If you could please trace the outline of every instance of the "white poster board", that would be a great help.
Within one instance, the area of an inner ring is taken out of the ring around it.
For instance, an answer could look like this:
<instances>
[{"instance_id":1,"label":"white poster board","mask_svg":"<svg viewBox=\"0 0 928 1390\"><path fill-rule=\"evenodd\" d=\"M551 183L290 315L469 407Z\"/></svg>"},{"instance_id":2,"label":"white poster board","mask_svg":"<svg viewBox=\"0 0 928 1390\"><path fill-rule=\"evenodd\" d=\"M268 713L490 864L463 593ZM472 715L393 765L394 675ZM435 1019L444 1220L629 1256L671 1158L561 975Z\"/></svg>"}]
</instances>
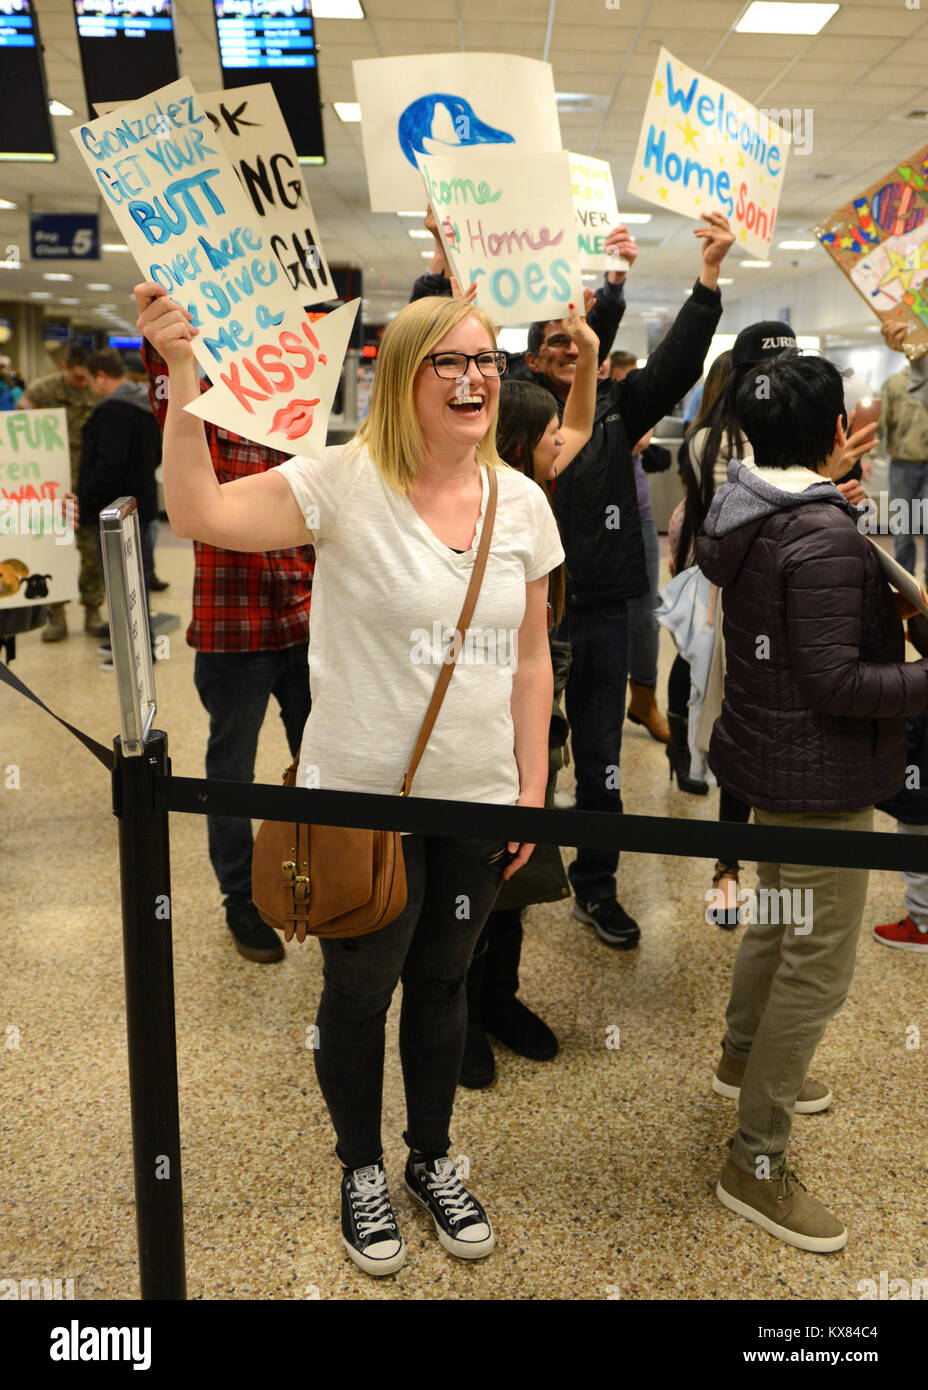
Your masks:
<instances>
[{"instance_id":1,"label":"white poster board","mask_svg":"<svg viewBox=\"0 0 928 1390\"><path fill-rule=\"evenodd\" d=\"M266 230L269 245L288 284L306 307L338 298L318 234L317 225L297 155L272 86L266 83L199 94L199 100L209 116L217 139L233 163L258 224Z\"/></svg>"},{"instance_id":2,"label":"white poster board","mask_svg":"<svg viewBox=\"0 0 928 1390\"><path fill-rule=\"evenodd\" d=\"M622 257L605 253L605 241L610 230L621 221L615 193L611 168L607 161L571 153L570 160L572 186L581 269L587 271L628 271L629 263Z\"/></svg>"},{"instance_id":3,"label":"white poster board","mask_svg":"<svg viewBox=\"0 0 928 1390\"><path fill-rule=\"evenodd\" d=\"M516 146L524 154L562 149L551 64L510 54L458 52L359 60L352 65L362 120L361 130L372 210L376 212L411 210L421 205L422 192L416 164L417 156L449 153L461 146Z\"/></svg>"},{"instance_id":4,"label":"white poster board","mask_svg":"<svg viewBox=\"0 0 928 1390\"><path fill-rule=\"evenodd\" d=\"M358 301L312 323L303 309L303 298L290 283L269 243L273 228L256 216L230 161L188 79L184 78L71 132L145 279L154 280L194 316L193 351L213 387L187 410L267 447L302 453L324 447L326 427Z\"/></svg>"},{"instance_id":5,"label":"white poster board","mask_svg":"<svg viewBox=\"0 0 928 1390\"><path fill-rule=\"evenodd\" d=\"M739 247L759 258L768 258L791 140L790 134L728 88L684 64L662 47L658 58L627 191L653 204L696 218L708 210L719 210L729 219Z\"/></svg>"},{"instance_id":6,"label":"white poster board","mask_svg":"<svg viewBox=\"0 0 928 1390\"><path fill-rule=\"evenodd\" d=\"M520 324L566 317L570 301L582 309L583 299L568 151L530 155L471 149L444 156L418 156L427 192L452 269L462 289L477 282L476 303L498 324Z\"/></svg>"},{"instance_id":7,"label":"white poster board","mask_svg":"<svg viewBox=\"0 0 928 1390\"><path fill-rule=\"evenodd\" d=\"M72 527L69 523L63 495L70 490L70 462L66 413L64 408L0 412L0 609L77 599L79 564Z\"/></svg>"}]
</instances>

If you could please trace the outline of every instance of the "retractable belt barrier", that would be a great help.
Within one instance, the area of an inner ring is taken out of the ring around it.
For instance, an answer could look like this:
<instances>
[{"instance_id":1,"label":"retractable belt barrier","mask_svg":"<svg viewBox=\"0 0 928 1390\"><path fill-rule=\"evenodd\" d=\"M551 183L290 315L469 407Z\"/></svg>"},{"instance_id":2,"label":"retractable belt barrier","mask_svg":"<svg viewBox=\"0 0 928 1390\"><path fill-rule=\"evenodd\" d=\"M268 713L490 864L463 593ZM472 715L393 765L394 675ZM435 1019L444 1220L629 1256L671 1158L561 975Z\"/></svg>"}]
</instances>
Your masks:
<instances>
[{"instance_id":1,"label":"retractable belt barrier","mask_svg":"<svg viewBox=\"0 0 928 1390\"><path fill-rule=\"evenodd\" d=\"M152 778L152 811L311 823L462 838L482 838L676 856L716 858L723 844L728 859L903 871L928 868L928 844L923 837L912 835L775 827L675 817L648 816L577 810L553 810L458 801L308 789L175 776L169 773ZM115 768L115 754L56 713L1 663L0 679L58 721L111 771Z\"/></svg>"}]
</instances>

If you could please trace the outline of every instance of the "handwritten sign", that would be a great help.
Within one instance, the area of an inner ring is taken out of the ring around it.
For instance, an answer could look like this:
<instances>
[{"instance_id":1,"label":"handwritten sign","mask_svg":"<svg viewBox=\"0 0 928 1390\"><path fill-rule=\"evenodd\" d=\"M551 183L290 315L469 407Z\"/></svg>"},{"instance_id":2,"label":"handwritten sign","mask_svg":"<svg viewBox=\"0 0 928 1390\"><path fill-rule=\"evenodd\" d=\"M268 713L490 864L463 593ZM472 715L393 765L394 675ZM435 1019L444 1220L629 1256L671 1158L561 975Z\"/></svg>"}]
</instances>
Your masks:
<instances>
[{"instance_id":1,"label":"handwritten sign","mask_svg":"<svg viewBox=\"0 0 928 1390\"><path fill-rule=\"evenodd\" d=\"M469 150L446 156L418 156L428 196L454 273L462 287L477 282L476 302L498 324L518 324L566 317L569 302L583 306L582 283L575 229L569 153L564 151L529 156L482 150Z\"/></svg>"},{"instance_id":2,"label":"handwritten sign","mask_svg":"<svg viewBox=\"0 0 928 1390\"><path fill-rule=\"evenodd\" d=\"M738 245L752 254L767 259L790 145L790 135L734 92L684 64L662 47L659 55L627 191L644 200L693 217L717 208L729 218Z\"/></svg>"},{"instance_id":3,"label":"handwritten sign","mask_svg":"<svg viewBox=\"0 0 928 1390\"><path fill-rule=\"evenodd\" d=\"M70 488L70 464L66 412L61 408L0 413L0 609L76 599L78 595L78 561L73 532L65 512L64 495Z\"/></svg>"},{"instance_id":4,"label":"handwritten sign","mask_svg":"<svg viewBox=\"0 0 928 1390\"><path fill-rule=\"evenodd\" d=\"M362 116L362 140L373 212L412 210L421 202L421 183L417 171L417 156L448 154L463 146L514 146L525 154L562 149L551 64L508 54L459 52L360 60L352 63L355 85Z\"/></svg>"},{"instance_id":5,"label":"handwritten sign","mask_svg":"<svg viewBox=\"0 0 928 1390\"><path fill-rule=\"evenodd\" d=\"M181 80L71 132L142 272L189 310L198 333L192 348L213 387L187 410L263 445L285 449L299 441L301 450L324 431L358 301L314 322L304 312L305 283L299 294L270 243L275 228L258 215L188 78Z\"/></svg>"},{"instance_id":6,"label":"handwritten sign","mask_svg":"<svg viewBox=\"0 0 928 1390\"><path fill-rule=\"evenodd\" d=\"M191 413L259 443L306 457L319 458L326 444L327 423L341 373L343 361L360 301L356 299L323 316L287 315L282 331L266 336L253 352L247 351L231 363L230 373L222 372L210 391L185 408Z\"/></svg>"},{"instance_id":7,"label":"handwritten sign","mask_svg":"<svg viewBox=\"0 0 928 1390\"><path fill-rule=\"evenodd\" d=\"M214 134L232 162L252 206L252 215L267 233L268 244L288 285L299 295L305 307L338 298L322 247L299 161L272 86L266 83L200 94L200 100L214 128Z\"/></svg>"},{"instance_id":8,"label":"handwritten sign","mask_svg":"<svg viewBox=\"0 0 928 1390\"><path fill-rule=\"evenodd\" d=\"M581 269L591 271L627 271L630 265L623 257L605 253L605 241L610 230L621 220L617 205L610 165L605 161L570 153L570 166Z\"/></svg>"},{"instance_id":9,"label":"handwritten sign","mask_svg":"<svg viewBox=\"0 0 928 1390\"><path fill-rule=\"evenodd\" d=\"M904 160L831 215L823 225L814 229L821 244L881 321L904 321L910 325L903 351L913 360L928 350L928 160L928 145L909 159Z\"/></svg>"}]
</instances>

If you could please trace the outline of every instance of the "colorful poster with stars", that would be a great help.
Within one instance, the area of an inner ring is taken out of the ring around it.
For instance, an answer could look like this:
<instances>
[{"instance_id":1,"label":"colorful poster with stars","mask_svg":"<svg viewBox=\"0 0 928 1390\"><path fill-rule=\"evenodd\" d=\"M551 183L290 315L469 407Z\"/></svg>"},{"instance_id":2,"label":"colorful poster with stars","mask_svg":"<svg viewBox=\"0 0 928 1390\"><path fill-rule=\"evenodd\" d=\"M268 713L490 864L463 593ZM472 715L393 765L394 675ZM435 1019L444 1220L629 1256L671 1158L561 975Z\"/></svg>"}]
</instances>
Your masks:
<instances>
[{"instance_id":1,"label":"colorful poster with stars","mask_svg":"<svg viewBox=\"0 0 928 1390\"><path fill-rule=\"evenodd\" d=\"M569 155L566 151L530 155L464 148L451 155L418 155L418 163L453 272L462 287L477 283L476 303L500 326L566 318L569 303L584 304Z\"/></svg>"},{"instance_id":2,"label":"colorful poster with stars","mask_svg":"<svg viewBox=\"0 0 928 1390\"><path fill-rule=\"evenodd\" d=\"M627 191L644 200L698 219L708 210L719 210L729 219L739 247L754 256L767 260L791 141L789 134L734 92L679 61L661 47Z\"/></svg>"},{"instance_id":3,"label":"colorful poster with stars","mask_svg":"<svg viewBox=\"0 0 928 1390\"><path fill-rule=\"evenodd\" d=\"M928 347L928 153L928 145L912 157L898 164L815 229L818 239L881 321L905 321L911 326L903 348L910 360L922 356Z\"/></svg>"}]
</instances>

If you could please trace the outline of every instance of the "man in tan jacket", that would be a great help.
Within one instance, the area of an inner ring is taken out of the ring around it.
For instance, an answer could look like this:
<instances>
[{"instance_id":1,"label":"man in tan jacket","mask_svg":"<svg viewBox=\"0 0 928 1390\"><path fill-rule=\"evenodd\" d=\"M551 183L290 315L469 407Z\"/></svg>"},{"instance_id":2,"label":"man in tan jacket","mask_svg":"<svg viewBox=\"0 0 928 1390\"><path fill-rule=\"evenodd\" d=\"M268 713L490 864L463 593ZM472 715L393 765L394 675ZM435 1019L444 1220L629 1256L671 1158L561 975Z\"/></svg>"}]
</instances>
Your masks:
<instances>
[{"instance_id":1,"label":"man in tan jacket","mask_svg":"<svg viewBox=\"0 0 928 1390\"><path fill-rule=\"evenodd\" d=\"M916 536L928 532L928 408L912 390L913 384L910 366L907 362L902 369L889 377L882 387L878 434L889 460L890 530L893 535L895 559L912 573L916 571ZM926 554L926 577L928 577L928 554Z\"/></svg>"}]
</instances>

